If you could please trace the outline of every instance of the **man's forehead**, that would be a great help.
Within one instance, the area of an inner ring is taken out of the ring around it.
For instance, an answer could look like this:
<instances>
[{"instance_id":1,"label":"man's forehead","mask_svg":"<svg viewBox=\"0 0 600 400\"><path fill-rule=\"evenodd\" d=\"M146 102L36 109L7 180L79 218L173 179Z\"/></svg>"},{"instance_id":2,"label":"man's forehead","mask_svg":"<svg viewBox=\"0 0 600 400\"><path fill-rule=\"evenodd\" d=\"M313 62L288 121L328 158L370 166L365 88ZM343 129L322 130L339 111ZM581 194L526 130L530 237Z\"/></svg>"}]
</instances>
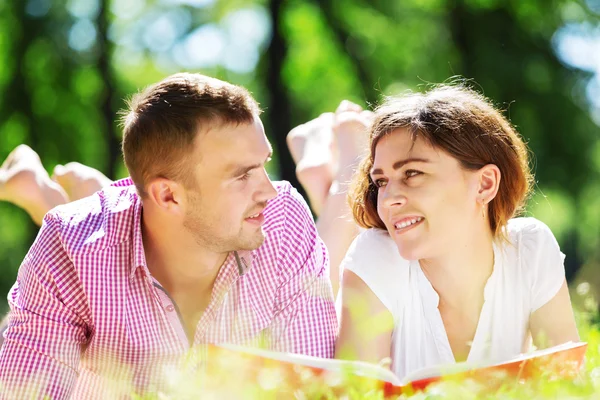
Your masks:
<instances>
[{"instance_id":1,"label":"man's forehead","mask_svg":"<svg viewBox=\"0 0 600 400\"><path fill-rule=\"evenodd\" d=\"M210 163L210 167L214 170L224 171L225 173L230 172L244 166L264 164L269 156L272 154L272 147L266 136L259 120L252 123L241 124L237 125L225 125L218 127L214 127L199 135L197 147L201 160Z\"/></svg>"},{"instance_id":2,"label":"man's forehead","mask_svg":"<svg viewBox=\"0 0 600 400\"><path fill-rule=\"evenodd\" d=\"M249 142L255 142L262 139L264 135L264 130L260 120L240 123L232 122L225 122L215 121L210 124L201 124L196 137L196 143L201 150L207 149L212 150L220 147L227 148L238 146L245 146Z\"/></svg>"},{"instance_id":3,"label":"man's forehead","mask_svg":"<svg viewBox=\"0 0 600 400\"><path fill-rule=\"evenodd\" d=\"M272 158L272 151L270 145L265 152L260 153L246 154L246 156L236 157L231 157L225 160L224 167L224 171L226 175L237 176L253 169L262 167Z\"/></svg>"}]
</instances>

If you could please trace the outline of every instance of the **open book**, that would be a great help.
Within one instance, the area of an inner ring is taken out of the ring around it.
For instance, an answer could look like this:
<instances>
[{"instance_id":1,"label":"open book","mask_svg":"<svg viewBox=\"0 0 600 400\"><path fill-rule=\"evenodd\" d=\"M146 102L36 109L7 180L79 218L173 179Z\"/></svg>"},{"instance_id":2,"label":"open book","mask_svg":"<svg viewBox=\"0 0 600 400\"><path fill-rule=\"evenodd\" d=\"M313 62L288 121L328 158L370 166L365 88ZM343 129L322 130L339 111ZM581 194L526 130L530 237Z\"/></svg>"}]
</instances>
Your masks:
<instances>
[{"instance_id":1,"label":"open book","mask_svg":"<svg viewBox=\"0 0 600 400\"><path fill-rule=\"evenodd\" d=\"M578 374L583 364L587 343L581 342L569 342L557 346L524 354L506 361L488 364L459 363L433 366L414 371L401 379L388 369L378 365L364 362L328 359L229 345L210 346L208 350L208 365L213 360L219 360L237 358L236 362L252 362L254 370L259 371L261 367L278 368L284 371L287 379L294 380L304 373L302 369L309 369L314 376L329 376L326 380L332 382L331 377L351 374L353 378L363 379L378 383L378 387L384 390L385 395L394 395L423 389L430 384L443 378L456 379L472 378L480 380L488 385L500 384L508 379L525 379L543 373L554 377L571 378Z\"/></svg>"}]
</instances>

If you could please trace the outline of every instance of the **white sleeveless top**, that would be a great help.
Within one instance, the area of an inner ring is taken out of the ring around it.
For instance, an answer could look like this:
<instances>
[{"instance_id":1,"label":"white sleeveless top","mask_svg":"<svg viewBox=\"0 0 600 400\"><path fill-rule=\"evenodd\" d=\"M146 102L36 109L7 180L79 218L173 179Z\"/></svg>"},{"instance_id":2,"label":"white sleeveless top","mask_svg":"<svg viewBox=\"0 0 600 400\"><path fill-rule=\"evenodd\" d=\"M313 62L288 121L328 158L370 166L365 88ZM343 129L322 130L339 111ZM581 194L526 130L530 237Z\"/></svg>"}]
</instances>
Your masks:
<instances>
[{"instance_id":1,"label":"white sleeveless top","mask_svg":"<svg viewBox=\"0 0 600 400\"><path fill-rule=\"evenodd\" d=\"M506 360L528 350L531 343L528 324L531 313L543 306L557 294L565 279L564 257L550 229L542 222L533 218L516 218L508 222L508 236L511 243L494 243L495 262L493 271L484 289L484 303L470 352L467 361L475 363ZM439 297L421 269L418 261L409 261L401 258L395 243L385 230L370 229L363 232L355 239L342 263L340 270L347 269L353 272L363 280L391 313L395 321L392 340L392 370L400 378L418 369L439 364L449 364L455 361L438 307Z\"/></svg>"}]
</instances>

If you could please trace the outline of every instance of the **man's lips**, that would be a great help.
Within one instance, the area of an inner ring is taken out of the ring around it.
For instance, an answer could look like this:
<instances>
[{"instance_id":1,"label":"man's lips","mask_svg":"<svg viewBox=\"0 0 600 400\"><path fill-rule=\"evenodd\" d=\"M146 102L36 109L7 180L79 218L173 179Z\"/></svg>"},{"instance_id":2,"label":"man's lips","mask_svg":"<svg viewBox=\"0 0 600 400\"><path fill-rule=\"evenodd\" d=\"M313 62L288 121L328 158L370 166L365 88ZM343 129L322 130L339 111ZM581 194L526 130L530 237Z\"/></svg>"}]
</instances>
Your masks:
<instances>
[{"instance_id":1,"label":"man's lips","mask_svg":"<svg viewBox=\"0 0 600 400\"><path fill-rule=\"evenodd\" d=\"M259 212L255 214L248 216L250 217L245 218L245 221L254 224L262 225L264 221L264 215L263 213L264 209Z\"/></svg>"}]
</instances>

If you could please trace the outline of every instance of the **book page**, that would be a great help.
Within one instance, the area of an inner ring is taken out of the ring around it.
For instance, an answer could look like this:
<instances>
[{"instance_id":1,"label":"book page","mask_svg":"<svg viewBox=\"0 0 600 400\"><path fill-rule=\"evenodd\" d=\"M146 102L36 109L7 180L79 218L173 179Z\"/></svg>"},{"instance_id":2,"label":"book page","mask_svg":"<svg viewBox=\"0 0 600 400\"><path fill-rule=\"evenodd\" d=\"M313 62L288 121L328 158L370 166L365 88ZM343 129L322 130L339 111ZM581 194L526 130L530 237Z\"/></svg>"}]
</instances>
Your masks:
<instances>
[{"instance_id":1,"label":"book page","mask_svg":"<svg viewBox=\"0 0 600 400\"><path fill-rule=\"evenodd\" d=\"M574 348L579 347L586 345L586 343L582 342L574 342L570 341L565 343L548 348L532 351L533 352L524 353L512 359L498 363L500 364L509 363L542 356L567 350Z\"/></svg>"},{"instance_id":2,"label":"book page","mask_svg":"<svg viewBox=\"0 0 600 400\"><path fill-rule=\"evenodd\" d=\"M477 363L471 362L464 362L452 364L436 365L419 369L408 374L401 380L403 386L413 381L446 375L463 372L474 369L512 364L525 360L531 359L556 353L587 345L583 342L569 342L548 348L521 354L511 359Z\"/></svg>"},{"instance_id":3,"label":"book page","mask_svg":"<svg viewBox=\"0 0 600 400\"><path fill-rule=\"evenodd\" d=\"M507 365L518 363L521 361L563 352L586 345L584 342L570 342L549 348L526 353L505 361L485 362L478 363L472 362L464 362L452 364L436 365L419 369L408 374L401 380L392 371L376 364L359 361L328 359L288 353L277 352L266 350L233 345L219 345L214 347L237 353L241 353L262 358L329 371L340 374L347 372L355 375L390 383L395 386L404 386L412 382L448 375L460 373L471 370Z\"/></svg>"},{"instance_id":4,"label":"book page","mask_svg":"<svg viewBox=\"0 0 600 400\"><path fill-rule=\"evenodd\" d=\"M418 370L408 373L401 381L401 385L406 385L411 382L424 379L462 372L477 368L483 366L479 364L463 362L460 363L435 365L418 369Z\"/></svg>"},{"instance_id":5,"label":"book page","mask_svg":"<svg viewBox=\"0 0 600 400\"><path fill-rule=\"evenodd\" d=\"M232 351L255 355L264 358L315 368L341 373L347 371L355 375L387 382L391 383L396 386L400 385L400 381L394 373L388 369L375 364L366 362L332 359L327 359L296 354L277 352L266 350L233 345L224 344L216 346Z\"/></svg>"}]
</instances>

